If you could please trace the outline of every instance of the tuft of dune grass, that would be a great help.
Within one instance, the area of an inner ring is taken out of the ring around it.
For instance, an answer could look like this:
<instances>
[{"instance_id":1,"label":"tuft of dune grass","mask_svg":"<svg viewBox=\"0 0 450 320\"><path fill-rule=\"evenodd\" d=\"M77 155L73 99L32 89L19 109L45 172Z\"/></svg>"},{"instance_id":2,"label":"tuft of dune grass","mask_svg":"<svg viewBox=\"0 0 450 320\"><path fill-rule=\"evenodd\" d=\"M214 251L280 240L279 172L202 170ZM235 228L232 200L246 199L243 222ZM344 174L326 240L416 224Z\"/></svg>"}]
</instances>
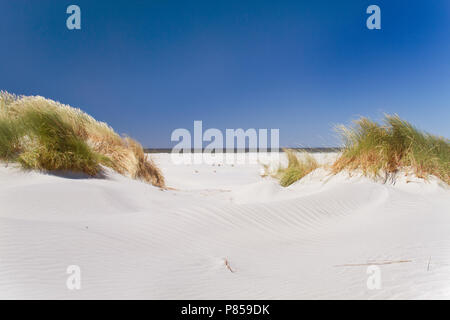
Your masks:
<instances>
[{"instance_id":1,"label":"tuft of dune grass","mask_svg":"<svg viewBox=\"0 0 450 320\"><path fill-rule=\"evenodd\" d=\"M132 173L132 177L136 179L141 179L152 183L153 185L162 186L164 185L164 178L160 170L150 158L145 154L143 149L141 145L136 141L130 138L126 138L127 147L132 150L135 158L137 162Z\"/></svg>"},{"instance_id":2,"label":"tuft of dune grass","mask_svg":"<svg viewBox=\"0 0 450 320\"><path fill-rule=\"evenodd\" d=\"M302 152L300 153L291 149L285 149L284 151L287 156L288 160L288 166L284 168L280 167L272 176L278 179L281 186L286 187L301 179L308 174L314 170L319 167L319 166L316 160L313 156L306 152Z\"/></svg>"},{"instance_id":3,"label":"tuft of dune grass","mask_svg":"<svg viewBox=\"0 0 450 320\"><path fill-rule=\"evenodd\" d=\"M403 169L414 172L418 177L425 178L432 174L450 185L450 140L426 133L419 130L406 121L401 119L396 115L385 115L384 122L380 124L363 117L355 121L353 126L341 126L337 128L344 142L344 148L341 155L331 167L335 174L345 169L350 170L360 169L368 176L377 177L382 173L391 174Z\"/></svg>"},{"instance_id":4,"label":"tuft of dune grass","mask_svg":"<svg viewBox=\"0 0 450 320\"><path fill-rule=\"evenodd\" d=\"M60 118L58 114L50 111L46 111L26 110L16 122L16 126L19 126L21 133L25 136L21 143L21 151L17 156L17 160L25 168L47 170L66 170L83 172L93 176L97 174L100 170L101 155L91 150L85 141L76 135L71 126Z\"/></svg>"},{"instance_id":5,"label":"tuft of dune grass","mask_svg":"<svg viewBox=\"0 0 450 320\"><path fill-rule=\"evenodd\" d=\"M160 187L164 187L164 179L159 169L147 156L138 142L130 138L123 138L105 123L97 121L93 118L80 110L39 96L21 97L4 92L0 92L0 160L19 162L24 168L44 170L68 170L76 172L81 172L94 176L101 171L101 164L110 167L121 174L145 181Z\"/></svg>"}]
</instances>

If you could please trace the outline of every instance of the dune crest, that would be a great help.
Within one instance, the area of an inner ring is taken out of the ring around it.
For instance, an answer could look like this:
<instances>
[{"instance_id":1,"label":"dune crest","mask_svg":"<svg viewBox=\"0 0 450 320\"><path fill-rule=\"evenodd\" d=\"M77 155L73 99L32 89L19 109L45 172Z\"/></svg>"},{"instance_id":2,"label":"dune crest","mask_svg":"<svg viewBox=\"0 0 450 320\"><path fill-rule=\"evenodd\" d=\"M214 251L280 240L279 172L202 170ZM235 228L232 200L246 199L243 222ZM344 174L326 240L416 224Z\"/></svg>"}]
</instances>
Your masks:
<instances>
[{"instance_id":1,"label":"dune crest","mask_svg":"<svg viewBox=\"0 0 450 320\"><path fill-rule=\"evenodd\" d=\"M136 141L128 137L122 137L104 122L99 122L92 117L80 110L40 96L18 96L2 91L0 95L0 160L20 163L24 168L44 170L64 170L76 172L82 172L92 176L99 174L102 170L101 165L110 167L121 174L127 175L135 179L140 179L160 187L164 187L164 178L155 163L145 154L141 145Z\"/></svg>"}]
</instances>

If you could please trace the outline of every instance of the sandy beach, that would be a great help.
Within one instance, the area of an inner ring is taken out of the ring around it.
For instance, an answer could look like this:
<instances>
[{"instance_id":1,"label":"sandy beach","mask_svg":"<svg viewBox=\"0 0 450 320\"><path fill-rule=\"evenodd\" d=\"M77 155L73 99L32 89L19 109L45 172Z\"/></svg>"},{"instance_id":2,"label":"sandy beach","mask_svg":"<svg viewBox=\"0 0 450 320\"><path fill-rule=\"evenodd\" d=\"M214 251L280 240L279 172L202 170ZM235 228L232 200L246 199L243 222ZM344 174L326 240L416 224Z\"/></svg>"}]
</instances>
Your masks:
<instances>
[{"instance_id":1,"label":"sandy beach","mask_svg":"<svg viewBox=\"0 0 450 320\"><path fill-rule=\"evenodd\" d=\"M401 175L394 180L383 183L355 174L341 173L332 175L321 167L287 188L282 188L275 179L261 176L262 164L233 165L220 163L192 165L174 165L169 154L151 154L152 158L163 171L168 189L164 190L123 176L107 168L105 178L90 178L80 175L54 175L22 170L13 165L2 164L0 171L0 299L7 299L255 299L435 299L450 298L450 200L448 187L433 177L427 180ZM81 290L69 290L67 286L67 268L72 265L80 266L81 274ZM367 284L370 266L378 268L381 281L381 288L370 289ZM337 154L313 154L322 163L333 161Z\"/></svg>"}]
</instances>

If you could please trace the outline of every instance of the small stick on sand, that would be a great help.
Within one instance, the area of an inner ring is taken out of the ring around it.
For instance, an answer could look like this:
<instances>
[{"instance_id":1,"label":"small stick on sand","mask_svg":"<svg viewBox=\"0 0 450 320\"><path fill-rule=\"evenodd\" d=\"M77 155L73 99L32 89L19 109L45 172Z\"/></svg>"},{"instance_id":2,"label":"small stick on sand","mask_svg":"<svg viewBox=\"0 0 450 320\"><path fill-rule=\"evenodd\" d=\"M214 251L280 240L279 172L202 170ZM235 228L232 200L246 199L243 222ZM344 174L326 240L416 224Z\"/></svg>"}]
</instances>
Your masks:
<instances>
[{"instance_id":1,"label":"small stick on sand","mask_svg":"<svg viewBox=\"0 0 450 320\"><path fill-rule=\"evenodd\" d=\"M225 265L229 271L233 273L235 272L231 267L227 259L225 257L224 260Z\"/></svg>"},{"instance_id":2,"label":"small stick on sand","mask_svg":"<svg viewBox=\"0 0 450 320\"><path fill-rule=\"evenodd\" d=\"M362 266L379 265L383 265L399 263L403 263L412 262L412 260L397 260L399 261L394 261L376 262L367 263L357 264L351 264L335 265L335 267L339 267L354 266Z\"/></svg>"},{"instance_id":3,"label":"small stick on sand","mask_svg":"<svg viewBox=\"0 0 450 320\"><path fill-rule=\"evenodd\" d=\"M429 270L431 258L431 256L430 256L428 261L427 270L428 272Z\"/></svg>"}]
</instances>

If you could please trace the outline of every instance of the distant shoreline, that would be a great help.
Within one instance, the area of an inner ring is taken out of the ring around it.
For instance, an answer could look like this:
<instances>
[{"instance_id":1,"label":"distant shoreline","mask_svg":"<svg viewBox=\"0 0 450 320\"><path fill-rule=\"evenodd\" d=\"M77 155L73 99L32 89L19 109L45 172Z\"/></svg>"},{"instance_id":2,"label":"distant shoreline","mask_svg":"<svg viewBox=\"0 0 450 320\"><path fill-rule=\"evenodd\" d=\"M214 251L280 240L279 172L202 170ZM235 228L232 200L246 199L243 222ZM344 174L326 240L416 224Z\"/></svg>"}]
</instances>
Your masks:
<instances>
[{"instance_id":1,"label":"distant shoreline","mask_svg":"<svg viewBox=\"0 0 450 320\"><path fill-rule=\"evenodd\" d=\"M268 150L264 150L264 152L284 152L283 149L288 149L300 151L304 151L312 153L336 152L340 152L342 148L338 147L328 147L306 148L301 148L284 147L280 148L271 150L269 147ZM172 153L172 148L144 148L144 153ZM253 149L248 148L244 149L239 149L235 148L233 149L223 149L222 152L228 152L232 151L236 153L242 153L242 152L246 153L251 152L259 152L260 150L259 148ZM190 152L196 153L206 150L204 149L196 149L192 148Z\"/></svg>"}]
</instances>

